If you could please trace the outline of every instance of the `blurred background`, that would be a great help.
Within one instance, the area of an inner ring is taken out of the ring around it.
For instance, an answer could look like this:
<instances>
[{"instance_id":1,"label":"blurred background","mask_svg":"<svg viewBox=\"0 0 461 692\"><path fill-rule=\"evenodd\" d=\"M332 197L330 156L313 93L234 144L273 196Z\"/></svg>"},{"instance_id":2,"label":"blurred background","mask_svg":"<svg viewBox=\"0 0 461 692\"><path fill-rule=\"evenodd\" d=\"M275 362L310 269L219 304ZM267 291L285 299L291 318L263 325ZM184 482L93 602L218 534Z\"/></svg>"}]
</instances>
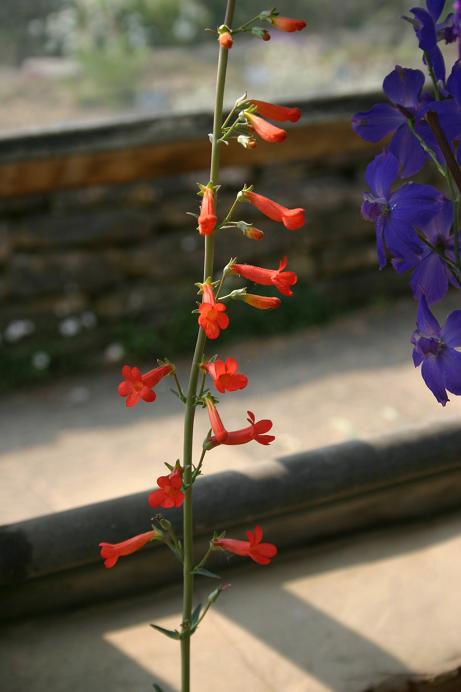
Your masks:
<instances>
[{"instance_id":1,"label":"blurred background","mask_svg":"<svg viewBox=\"0 0 461 692\"><path fill-rule=\"evenodd\" d=\"M0 340L1 390L131 359L151 359L152 354L173 356L191 348L196 323L183 309L195 299L191 287L201 260L197 234L187 211L197 212L196 181L206 181L207 138L214 91L216 38L204 29L222 22L222 1L190 0L3 0L0 6ZM227 262L230 253L244 255L248 261L272 263L296 247L293 267L302 279L296 295L276 321L243 311L233 337L294 329L324 321L338 312L371 299L379 302L406 285L404 279L377 276L372 226L360 220L361 173L372 148L357 145L349 125L351 114L369 102L354 102L355 96L378 90L384 74L397 62L413 66L418 59L411 27L399 17L407 8L405 2L352 0L345 5L331 0L313 0L309 3L308 30L295 35L273 31L270 43L242 35L232 55L226 100L229 105L246 90L254 97L302 105L314 130L284 145L285 149L260 144L261 156L238 151L223 171L223 209L244 182L253 181L260 191L288 205L308 207L311 227L301 240L263 224L268 238L259 245L232 238L224 240L217 262ZM248 0L238 8L237 24L261 10L259 0ZM305 17L306 2L291 0L283 3L283 14ZM204 156L181 149L181 144L202 140ZM158 148L155 162L145 154L149 146ZM325 228L336 234L326 245ZM312 111L310 103L325 99Z\"/></svg>"},{"instance_id":2,"label":"blurred background","mask_svg":"<svg viewBox=\"0 0 461 692\"><path fill-rule=\"evenodd\" d=\"M203 242L189 213L198 213L197 182L208 182L211 126L217 53L216 36L203 29L221 24L225 0L0 0L0 496L1 582L8 611L27 613L121 594L117 575L140 588L128 559L113 572L103 570L96 545L102 540L117 541L145 530L152 512L141 496L180 454L183 406L170 392L167 378L158 385L156 403L127 410L116 389L124 362L148 370L162 356L175 362L184 385L197 330L195 282L201 279ZM247 409L273 421L274 445L223 446L206 456L205 474L238 474L245 499L259 485L250 478L268 463L284 493L291 455L318 449L318 476L306 469L306 512L312 512L313 536L352 530L337 507L344 501L354 522L368 527L423 513L427 497L459 507L459 482L446 458L455 470L461 398L442 408L424 385L410 358L416 308L404 275L377 269L374 227L360 218L364 168L378 149L353 135L350 116L380 100L381 80L396 65L421 66L413 30L401 17L415 4L413 0L283 0L281 14L308 19L307 30L289 35L274 31L269 42L239 35L230 56L226 105L246 91L250 97L301 106L302 117L281 146L260 143L251 153L235 145L223 147L219 215L225 214L244 182L286 206L306 208L307 226L293 234L243 205L241 217L264 230L264 241L253 242L230 230L218 234L216 272L234 255L244 262L275 268L284 254L300 281L278 311L260 312L241 304L230 305L231 326L207 352L236 357L251 386L221 399L220 412L228 430L243 427ZM261 578L257 572L248 598L219 605L201 669L214 692L237 677L221 675L222 655L214 652L223 635L231 669L239 659L245 676L258 658L265 669L250 689L346 690L352 681L371 681L386 672L431 671L459 665L459 614L451 598L460 581L456 524L424 530L399 542L393 533L381 547L374 535L348 553L333 547L332 557L278 562L261 616ZM144 639L152 604L108 609L66 614L46 625L6 628L4 692L150 689L153 677L172 690L178 669L170 648ZM287 491L287 505L269 503L274 528L289 538L295 525L303 532L305 519ZM406 428L419 449L414 457L403 437L399 469L393 449L377 465L374 437ZM152 620L176 628L177 597L167 600L160 594ZM207 413L198 411L194 443L196 460L208 430ZM238 1L237 24L263 9L261 0ZM446 444L428 425L452 420L454 432ZM435 309L441 319L458 306L455 295ZM222 627L236 613L235 633ZM367 469L354 465L359 448ZM252 499L248 516L260 516ZM153 588L149 565L145 583ZM276 293L258 285L256 293Z\"/></svg>"},{"instance_id":3,"label":"blurred background","mask_svg":"<svg viewBox=\"0 0 461 692\"><path fill-rule=\"evenodd\" d=\"M0 127L5 130L114 116L121 113L167 114L212 109L216 49L214 35L205 31L203 27L214 27L222 23L222 3L217 0L34 0L3 0L0 9L0 94L1 102ZM351 0L346 4L328 0L287 0L283 5L283 15L304 17L308 13L309 30L293 37L273 32L271 42L263 46L255 39L239 37L245 48L234 52L227 96L228 103L241 94L243 84L247 90L257 90L260 97L303 100L326 94L363 91L377 87L383 75L397 60L410 65L417 59L411 29L398 17L410 8L404 0ZM261 11L260 0L248 0L238 9L237 24Z\"/></svg>"}]
</instances>

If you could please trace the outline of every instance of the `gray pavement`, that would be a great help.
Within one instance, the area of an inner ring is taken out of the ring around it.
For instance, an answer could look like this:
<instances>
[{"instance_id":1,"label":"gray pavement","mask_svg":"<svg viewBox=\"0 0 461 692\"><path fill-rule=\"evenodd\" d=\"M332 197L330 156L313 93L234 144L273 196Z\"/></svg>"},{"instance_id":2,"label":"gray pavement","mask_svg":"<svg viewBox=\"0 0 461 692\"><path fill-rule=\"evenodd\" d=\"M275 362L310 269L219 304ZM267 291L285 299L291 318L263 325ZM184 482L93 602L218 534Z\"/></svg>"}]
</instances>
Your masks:
<instances>
[{"instance_id":1,"label":"gray pavement","mask_svg":"<svg viewBox=\"0 0 461 692\"><path fill-rule=\"evenodd\" d=\"M269 448L253 443L239 447L220 447L207 456L205 472L211 473L354 438L360 439L414 425L461 418L461 399L454 397L444 410L435 400L412 365L409 339L414 327L415 305L409 300L397 304L357 312L323 327L310 328L292 335L254 340L227 347L225 337L219 344L221 357L233 355L249 378L247 390L222 396L220 410L225 423L230 429L244 426L247 408L253 410L258 418L272 418L276 440ZM79 377L10 395L0 400L0 523L12 522L148 489L162 470L164 461L173 462L181 454L182 434L182 406L168 391L169 384L163 382L157 389L157 402L127 410L115 391L120 377L114 373ZM206 412L199 411L197 418L196 448L198 452L208 427ZM458 307L453 296L442 308L445 312ZM188 364L180 362L179 372L185 382Z\"/></svg>"},{"instance_id":2,"label":"gray pavement","mask_svg":"<svg viewBox=\"0 0 461 692\"><path fill-rule=\"evenodd\" d=\"M364 692L370 685L415 674L433 675L456 669L461 663L461 606L458 593L461 580L461 514L332 543L313 549L279 555L268 568L250 564L228 570L224 576L233 586L223 593L193 638L192 692ZM150 622L169 628L177 627L180 619L180 593L175 587L150 594L2 628L0 647L1 692L148 692L156 681L168 692L179 690L179 652L177 643L150 629ZM197 582L198 598L203 599L216 583L206 579Z\"/></svg>"}]
</instances>

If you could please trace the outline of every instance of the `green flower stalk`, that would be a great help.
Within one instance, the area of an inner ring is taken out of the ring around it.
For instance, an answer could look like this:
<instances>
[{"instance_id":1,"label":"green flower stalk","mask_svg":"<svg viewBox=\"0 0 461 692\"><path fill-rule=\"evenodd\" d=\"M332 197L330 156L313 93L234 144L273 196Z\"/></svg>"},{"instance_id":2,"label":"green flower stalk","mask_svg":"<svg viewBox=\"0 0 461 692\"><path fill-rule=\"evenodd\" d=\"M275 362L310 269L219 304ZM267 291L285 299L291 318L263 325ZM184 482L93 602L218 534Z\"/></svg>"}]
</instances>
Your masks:
<instances>
[{"instance_id":1,"label":"green flower stalk","mask_svg":"<svg viewBox=\"0 0 461 692\"><path fill-rule=\"evenodd\" d=\"M182 565L183 589L182 616L180 626L172 631L153 624L155 630L181 643L181 692L191 692L191 639L210 607L228 586L223 583L210 594L204 606L193 603L195 575L216 578L205 566L214 551L223 551L249 558L261 565L268 565L278 552L276 546L262 541L263 531L260 526L246 532L248 540L226 538L224 533L214 533L204 556L195 559L193 545L193 485L202 473L205 455L221 445L238 445L253 442L264 445L270 445L276 437L267 434L273 426L271 419L257 419L252 411L247 412L247 425L237 430L227 430L220 417L216 399L207 388L207 377L220 396L247 387L248 377L238 371L238 362L233 358L206 357L205 350L207 340L217 340L230 323L225 301L241 300L254 308L266 310L281 306L281 299L275 296L261 296L248 293L246 287L239 288L224 296L220 296L227 276L232 274L267 287L276 288L285 296L290 296L298 278L294 272L285 272L287 258L281 258L278 269L264 268L237 262L237 258L231 258L220 272L221 280L214 280L214 258L215 238L218 233L238 231L250 239L262 240L264 233L245 220L233 220L241 202L248 202L272 220L282 223L290 232L299 229L305 221L303 208L289 209L276 202L253 192L251 186L243 188L226 214L219 219L218 213L220 153L222 145L233 141L251 149L256 145L255 133L267 142L277 143L285 139L286 132L268 123L264 119L296 122L300 116L300 110L240 97L223 122L223 104L229 51L234 43L232 35L244 32L257 36L259 29L253 26L255 21L267 21L280 30L289 32L304 29L305 22L278 17L276 10L264 11L234 32L232 28L236 0L228 0L223 26L217 28L219 47L213 129L211 140L210 178L207 184L198 184L201 206L197 221L197 231L204 239L203 280L197 284L201 301L195 312L199 328L187 388L182 387L174 365L165 359L159 362L159 367L142 374L139 368L125 365L122 370L123 381L118 388L120 396L126 397L126 406L131 407L143 402L152 403L157 399L153 389L163 377L171 376L175 386L173 392L185 406L182 460L177 459L174 464L165 463L169 472L157 479L157 488L147 496L149 505L154 508L183 509L182 536L178 537L172 522L161 515L153 517L151 530L115 544L100 543L101 553L107 568L112 568L120 557L129 555L154 541L168 547ZM207 410L211 428L202 444L202 454L195 466L193 460L194 421L197 406ZM158 685L153 685L157 692L162 691Z\"/></svg>"}]
</instances>

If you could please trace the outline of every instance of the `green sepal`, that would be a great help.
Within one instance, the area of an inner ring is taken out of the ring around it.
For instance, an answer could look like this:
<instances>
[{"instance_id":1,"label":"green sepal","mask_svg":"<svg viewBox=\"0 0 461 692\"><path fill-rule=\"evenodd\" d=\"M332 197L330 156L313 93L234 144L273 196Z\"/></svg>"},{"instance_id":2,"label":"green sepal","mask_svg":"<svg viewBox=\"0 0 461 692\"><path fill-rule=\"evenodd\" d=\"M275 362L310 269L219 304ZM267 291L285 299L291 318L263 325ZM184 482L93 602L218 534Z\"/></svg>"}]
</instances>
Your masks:
<instances>
[{"instance_id":1,"label":"green sepal","mask_svg":"<svg viewBox=\"0 0 461 692\"><path fill-rule=\"evenodd\" d=\"M160 626L158 626L154 624L150 624L151 627L168 637L175 640L180 640L184 637L181 633L176 630L169 630Z\"/></svg>"},{"instance_id":2,"label":"green sepal","mask_svg":"<svg viewBox=\"0 0 461 692\"><path fill-rule=\"evenodd\" d=\"M225 585L220 585L209 594L207 599L209 605L213 604L218 598L222 592L224 589L225 591Z\"/></svg>"},{"instance_id":3,"label":"green sepal","mask_svg":"<svg viewBox=\"0 0 461 692\"><path fill-rule=\"evenodd\" d=\"M153 683L153 687L155 691L156 692L164 692L163 688L159 685L155 683Z\"/></svg>"},{"instance_id":4,"label":"green sepal","mask_svg":"<svg viewBox=\"0 0 461 692\"><path fill-rule=\"evenodd\" d=\"M200 567L201 568L194 569L193 572L194 575L198 575L205 576L211 578L217 579L221 579L222 578L218 575L204 568Z\"/></svg>"}]
</instances>

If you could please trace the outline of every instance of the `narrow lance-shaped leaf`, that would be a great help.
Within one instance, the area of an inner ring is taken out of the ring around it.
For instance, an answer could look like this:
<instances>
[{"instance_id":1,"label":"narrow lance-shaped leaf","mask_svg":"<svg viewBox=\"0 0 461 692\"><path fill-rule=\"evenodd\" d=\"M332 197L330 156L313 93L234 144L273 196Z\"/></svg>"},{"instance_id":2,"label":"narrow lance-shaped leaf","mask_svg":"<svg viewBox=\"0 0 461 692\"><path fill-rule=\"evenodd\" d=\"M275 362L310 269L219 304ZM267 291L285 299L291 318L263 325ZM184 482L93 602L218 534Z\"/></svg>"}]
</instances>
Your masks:
<instances>
[{"instance_id":1,"label":"narrow lance-shaped leaf","mask_svg":"<svg viewBox=\"0 0 461 692\"><path fill-rule=\"evenodd\" d=\"M151 624L150 626L166 636L170 638L175 640L179 640L182 638L182 634L176 630L170 630L154 624Z\"/></svg>"}]
</instances>

